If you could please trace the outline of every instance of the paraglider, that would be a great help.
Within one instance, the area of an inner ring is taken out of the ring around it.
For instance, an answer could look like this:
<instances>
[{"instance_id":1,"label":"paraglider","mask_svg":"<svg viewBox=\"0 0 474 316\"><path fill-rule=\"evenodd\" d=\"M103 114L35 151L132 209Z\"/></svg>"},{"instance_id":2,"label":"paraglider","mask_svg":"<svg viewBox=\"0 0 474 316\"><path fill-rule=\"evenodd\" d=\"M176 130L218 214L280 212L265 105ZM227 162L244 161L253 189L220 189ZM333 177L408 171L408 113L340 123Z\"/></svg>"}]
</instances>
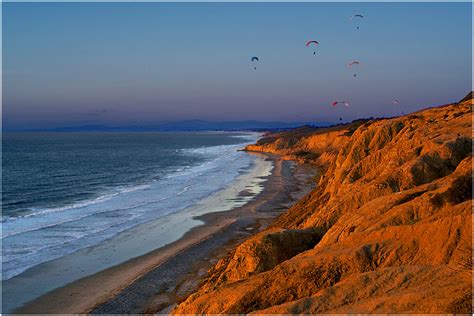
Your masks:
<instances>
[{"instance_id":1,"label":"paraglider","mask_svg":"<svg viewBox=\"0 0 474 316\"><path fill-rule=\"evenodd\" d=\"M312 44L315 46L319 45L319 42L314 40L311 40L306 43L306 47L308 47ZM316 53L316 51L313 51L313 55L317 54Z\"/></svg>"},{"instance_id":2,"label":"paraglider","mask_svg":"<svg viewBox=\"0 0 474 316\"><path fill-rule=\"evenodd\" d=\"M345 101L336 100L332 102L332 106L334 107L338 104L343 104L346 106L344 107L349 107L349 103Z\"/></svg>"},{"instance_id":3,"label":"paraglider","mask_svg":"<svg viewBox=\"0 0 474 316\"><path fill-rule=\"evenodd\" d=\"M251 61L252 63L260 61L259 60L259 58L255 56L254 55L251 59ZM255 65L254 69L257 69Z\"/></svg>"},{"instance_id":4,"label":"paraglider","mask_svg":"<svg viewBox=\"0 0 474 316\"><path fill-rule=\"evenodd\" d=\"M360 65L360 62L356 61L353 61L349 63L348 66L348 67L352 69L352 66L355 65ZM358 74L354 73L353 77L357 77L357 75Z\"/></svg>"},{"instance_id":5,"label":"paraglider","mask_svg":"<svg viewBox=\"0 0 474 316\"><path fill-rule=\"evenodd\" d=\"M397 99L394 99L393 102L393 104L398 104L401 102Z\"/></svg>"},{"instance_id":6,"label":"paraglider","mask_svg":"<svg viewBox=\"0 0 474 316\"><path fill-rule=\"evenodd\" d=\"M359 20L364 18L364 16L360 14L354 14L356 15L352 15L349 19L351 21L355 19L355 20ZM359 30L359 26L357 24L356 28Z\"/></svg>"}]
</instances>

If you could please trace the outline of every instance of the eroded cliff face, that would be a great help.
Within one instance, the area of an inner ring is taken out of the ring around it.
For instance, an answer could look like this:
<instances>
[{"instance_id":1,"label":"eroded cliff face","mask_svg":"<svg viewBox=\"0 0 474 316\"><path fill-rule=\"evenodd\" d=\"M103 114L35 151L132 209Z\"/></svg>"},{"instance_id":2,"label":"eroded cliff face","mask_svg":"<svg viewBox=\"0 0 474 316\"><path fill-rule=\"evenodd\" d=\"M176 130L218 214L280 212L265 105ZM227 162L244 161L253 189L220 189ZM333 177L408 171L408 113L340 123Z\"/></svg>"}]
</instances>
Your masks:
<instances>
[{"instance_id":1,"label":"eroded cliff face","mask_svg":"<svg viewBox=\"0 0 474 316\"><path fill-rule=\"evenodd\" d=\"M302 162L308 162L326 164L337 154L339 148L349 141L352 131L362 123L358 122L357 123L332 127L326 128L318 128L305 127L288 132L278 133L262 139L256 145L248 145L245 150L250 151L270 153L279 155L286 159L296 160Z\"/></svg>"},{"instance_id":2,"label":"eroded cliff face","mask_svg":"<svg viewBox=\"0 0 474 316\"><path fill-rule=\"evenodd\" d=\"M190 296L175 309L175 313L394 313L471 313L472 243L472 162L471 99L458 103L425 110L398 118L363 122L353 125L325 130L306 130L302 133L274 136L247 148L251 150L270 152L311 161L320 165L323 171L316 188L287 212L276 219L271 228L252 237L223 259L212 269L210 277L197 292Z\"/></svg>"}]
</instances>

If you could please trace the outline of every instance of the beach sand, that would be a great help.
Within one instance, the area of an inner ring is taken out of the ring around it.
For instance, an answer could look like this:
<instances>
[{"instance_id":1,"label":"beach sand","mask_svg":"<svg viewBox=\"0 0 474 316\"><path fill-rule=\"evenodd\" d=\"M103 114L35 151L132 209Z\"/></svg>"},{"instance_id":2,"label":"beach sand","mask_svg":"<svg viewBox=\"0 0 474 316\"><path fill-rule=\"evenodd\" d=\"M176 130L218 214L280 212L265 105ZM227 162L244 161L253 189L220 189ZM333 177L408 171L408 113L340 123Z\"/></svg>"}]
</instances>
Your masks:
<instances>
[{"instance_id":1,"label":"beach sand","mask_svg":"<svg viewBox=\"0 0 474 316\"><path fill-rule=\"evenodd\" d=\"M315 169L309 166L282 160L273 156L266 156L275 164L271 174L267 176L263 191L246 204L227 211L194 216L193 220L198 220L206 223L193 228L176 241L145 254L71 283L43 295L14 310L15 313L124 313L165 312L192 292L207 275L207 271L215 262L243 240L258 231L264 229L273 218L285 210L311 189L314 184L312 177L315 173ZM251 188L241 191L237 200L244 200L256 193ZM150 233L159 227L149 226ZM232 201L238 205L240 201Z\"/></svg>"}]
</instances>

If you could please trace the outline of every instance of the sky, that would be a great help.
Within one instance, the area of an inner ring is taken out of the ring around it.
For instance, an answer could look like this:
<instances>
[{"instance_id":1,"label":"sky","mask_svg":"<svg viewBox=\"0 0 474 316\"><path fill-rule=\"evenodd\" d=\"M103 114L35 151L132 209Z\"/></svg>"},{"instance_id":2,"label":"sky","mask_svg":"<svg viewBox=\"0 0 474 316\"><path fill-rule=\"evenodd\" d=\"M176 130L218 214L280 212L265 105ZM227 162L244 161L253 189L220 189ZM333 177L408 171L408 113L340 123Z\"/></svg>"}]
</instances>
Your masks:
<instances>
[{"instance_id":1,"label":"sky","mask_svg":"<svg viewBox=\"0 0 474 316\"><path fill-rule=\"evenodd\" d=\"M158 122L198 119L214 121L259 120L266 121L349 121L356 118L400 115L423 108L457 101L472 89L472 51L471 3L3 3L3 129L7 130L100 124L111 125L146 125ZM349 101L350 107L330 105L335 100ZM305 47L308 40L318 40L318 47ZM346 65L355 60L361 62L352 69ZM364 19L348 19L353 14L362 14ZM251 62L251 56L258 56L259 62Z\"/></svg>"}]
</instances>

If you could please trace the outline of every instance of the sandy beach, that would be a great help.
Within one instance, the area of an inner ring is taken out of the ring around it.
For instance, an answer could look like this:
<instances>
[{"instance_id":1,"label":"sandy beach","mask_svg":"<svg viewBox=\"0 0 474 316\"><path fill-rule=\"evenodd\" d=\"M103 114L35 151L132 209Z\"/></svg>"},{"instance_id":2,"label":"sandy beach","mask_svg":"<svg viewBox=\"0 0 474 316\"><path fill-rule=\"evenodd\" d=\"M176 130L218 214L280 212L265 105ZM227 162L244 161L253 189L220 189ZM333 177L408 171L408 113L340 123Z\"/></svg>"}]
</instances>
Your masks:
<instances>
[{"instance_id":1,"label":"sandy beach","mask_svg":"<svg viewBox=\"0 0 474 316\"><path fill-rule=\"evenodd\" d=\"M120 313L165 312L192 292L207 275L207 270L221 257L246 238L266 227L270 221L309 191L313 185L311 181L315 171L312 167L281 160L274 156L266 156L266 160L272 162L274 166L270 175L266 176L263 191L258 194L251 189L241 190L236 200L253 197L250 202L227 211L201 214L193 217L193 220L201 221L206 224L192 228L181 238L146 254L78 280L40 296L14 311L18 313ZM151 225L146 232L151 233L159 228Z\"/></svg>"}]
</instances>

